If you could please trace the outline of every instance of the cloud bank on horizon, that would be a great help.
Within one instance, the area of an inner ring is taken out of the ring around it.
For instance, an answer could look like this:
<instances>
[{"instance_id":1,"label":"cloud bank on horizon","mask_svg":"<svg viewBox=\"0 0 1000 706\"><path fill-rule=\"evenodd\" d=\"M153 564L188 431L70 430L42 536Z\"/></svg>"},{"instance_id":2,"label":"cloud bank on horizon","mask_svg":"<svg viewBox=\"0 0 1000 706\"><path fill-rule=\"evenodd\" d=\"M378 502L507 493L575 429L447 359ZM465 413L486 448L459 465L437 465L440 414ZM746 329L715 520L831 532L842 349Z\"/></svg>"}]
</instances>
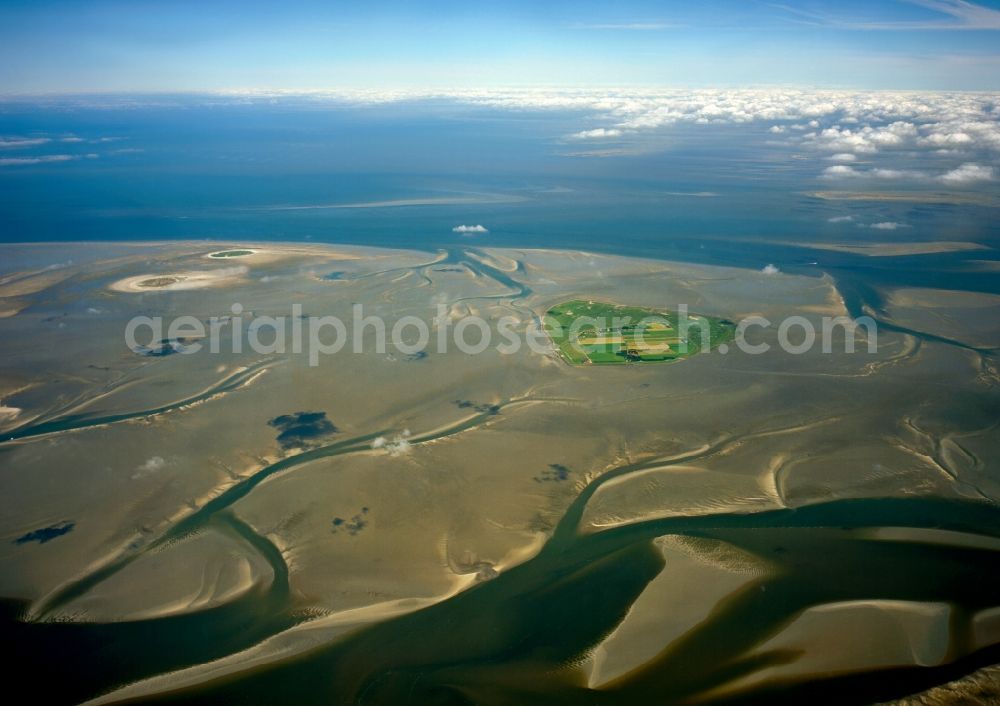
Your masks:
<instances>
[{"instance_id":1,"label":"cloud bank on horizon","mask_svg":"<svg viewBox=\"0 0 1000 706\"><path fill-rule=\"evenodd\" d=\"M923 91L917 92L774 89L561 89L555 88L446 91L319 91L308 94L310 100L370 104L440 99L510 111L562 111L580 114L580 120L596 124L564 136L570 142L622 143L679 125L718 126L741 125L781 144L837 163L820 171L822 178L920 181L957 186L993 181L997 170L989 161L1000 159L1000 93ZM929 157L952 164L939 172L878 166L875 161L903 154ZM234 94L265 99L289 94L265 91Z\"/></svg>"},{"instance_id":2,"label":"cloud bank on horizon","mask_svg":"<svg viewBox=\"0 0 1000 706\"><path fill-rule=\"evenodd\" d=\"M829 165L817 168L817 176L828 181L912 182L959 189L995 181L1000 162L1000 93L922 91L918 92L779 89L551 89L381 90L376 89L302 92L288 91L234 91L224 94L188 98L211 105L226 100L243 105L301 101L314 108L326 103L359 107L395 103L407 110L422 102L451 101L455 106L515 113L529 111L559 116L558 124L575 120L580 128L554 138L566 145L595 144L599 149L571 154L598 157L629 153L626 148L683 126L706 130L733 125L746 131L743 142L757 141L783 147ZM72 160L96 155L32 154L32 148L45 148L65 142L65 136L31 135L0 135L4 154L0 166L7 168ZM142 97L83 97L66 100L83 107L109 109L119 100L131 110L142 104ZM486 231L482 225L458 225L454 231L469 234ZM148 101L158 108L171 103L158 96Z\"/></svg>"}]
</instances>

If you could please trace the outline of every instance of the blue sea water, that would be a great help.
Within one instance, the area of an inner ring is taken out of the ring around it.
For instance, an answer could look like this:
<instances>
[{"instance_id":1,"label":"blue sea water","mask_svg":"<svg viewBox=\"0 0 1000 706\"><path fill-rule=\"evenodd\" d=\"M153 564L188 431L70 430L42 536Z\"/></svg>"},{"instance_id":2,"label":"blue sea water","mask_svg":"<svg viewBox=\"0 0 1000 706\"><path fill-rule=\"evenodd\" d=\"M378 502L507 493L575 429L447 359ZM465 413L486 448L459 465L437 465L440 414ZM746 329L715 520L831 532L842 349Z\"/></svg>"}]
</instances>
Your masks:
<instances>
[{"instance_id":1,"label":"blue sea water","mask_svg":"<svg viewBox=\"0 0 1000 706\"><path fill-rule=\"evenodd\" d=\"M784 271L810 272L833 271L872 284L900 284L1000 292L1000 278L980 261L999 259L996 250L900 257L874 258L811 248L821 242L968 241L994 248L1000 239L996 208L977 204L823 200L810 193L833 188L821 175L820 158L769 139L766 124L678 125L613 146L584 144L566 138L580 126L580 112L512 110L431 100L365 105L287 100L273 101L168 97L106 100L6 101L0 105L0 136L46 139L33 148L5 149L0 156L0 241L211 239L333 242L428 249L458 246L484 246L565 248L756 268L772 263ZM905 230L877 234L856 225L887 221L905 223ZM488 233L460 234L452 229L460 224L486 226ZM996 198L992 183L975 192ZM828 219L845 216L854 220L831 223ZM910 156L896 157L904 169Z\"/></svg>"}]
</instances>

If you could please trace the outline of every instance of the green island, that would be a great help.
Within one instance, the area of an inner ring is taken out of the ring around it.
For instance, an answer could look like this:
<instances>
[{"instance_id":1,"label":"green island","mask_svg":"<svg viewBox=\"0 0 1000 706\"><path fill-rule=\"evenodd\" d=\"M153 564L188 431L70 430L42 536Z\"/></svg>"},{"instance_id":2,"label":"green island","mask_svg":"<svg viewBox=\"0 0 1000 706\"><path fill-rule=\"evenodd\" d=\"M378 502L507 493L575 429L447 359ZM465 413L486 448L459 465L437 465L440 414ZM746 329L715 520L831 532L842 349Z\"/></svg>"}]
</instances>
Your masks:
<instances>
[{"instance_id":1,"label":"green island","mask_svg":"<svg viewBox=\"0 0 1000 706\"><path fill-rule=\"evenodd\" d=\"M681 313L589 300L572 300L550 307L543 318L544 328L563 359L574 365L603 364L660 363L676 361L727 343L735 338L736 325L729 320L695 314L686 314L686 321L681 321Z\"/></svg>"},{"instance_id":2,"label":"green island","mask_svg":"<svg viewBox=\"0 0 1000 706\"><path fill-rule=\"evenodd\" d=\"M138 287L147 288L160 288L167 287L180 282L185 278L177 276L161 276L142 280L137 285Z\"/></svg>"},{"instance_id":3,"label":"green island","mask_svg":"<svg viewBox=\"0 0 1000 706\"><path fill-rule=\"evenodd\" d=\"M257 251L245 249L238 249L236 250L230 250L215 252L210 254L209 257L218 259L240 257L248 256L254 254Z\"/></svg>"}]
</instances>

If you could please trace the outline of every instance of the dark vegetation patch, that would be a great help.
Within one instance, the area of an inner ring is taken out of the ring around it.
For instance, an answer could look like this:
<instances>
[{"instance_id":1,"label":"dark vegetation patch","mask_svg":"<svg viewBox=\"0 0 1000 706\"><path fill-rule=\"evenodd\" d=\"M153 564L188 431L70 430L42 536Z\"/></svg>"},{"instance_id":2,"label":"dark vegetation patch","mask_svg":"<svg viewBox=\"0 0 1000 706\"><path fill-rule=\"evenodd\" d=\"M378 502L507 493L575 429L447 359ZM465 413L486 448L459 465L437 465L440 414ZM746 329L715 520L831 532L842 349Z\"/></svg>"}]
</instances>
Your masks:
<instances>
[{"instance_id":1,"label":"dark vegetation patch","mask_svg":"<svg viewBox=\"0 0 1000 706\"><path fill-rule=\"evenodd\" d=\"M332 527L331 532L334 534L345 532L351 536L355 536L365 528L368 524L366 517L369 511L369 507L363 507L360 512L349 519L345 519L340 517L336 517L331 521Z\"/></svg>"},{"instance_id":2,"label":"dark vegetation patch","mask_svg":"<svg viewBox=\"0 0 1000 706\"><path fill-rule=\"evenodd\" d=\"M478 403L468 400L454 400L453 402L459 409L472 409L480 413L494 415L499 414L501 407L497 404Z\"/></svg>"},{"instance_id":3,"label":"dark vegetation patch","mask_svg":"<svg viewBox=\"0 0 1000 706\"><path fill-rule=\"evenodd\" d=\"M482 582L494 579L500 574L493 566L486 566L477 571L475 578L476 582Z\"/></svg>"},{"instance_id":4,"label":"dark vegetation patch","mask_svg":"<svg viewBox=\"0 0 1000 706\"><path fill-rule=\"evenodd\" d=\"M284 449L308 446L311 441L337 432L335 425L326 418L326 412L297 412L289 414L281 415L269 421L268 424L279 431L277 440Z\"/></svg>"},{"instance_id":5,"label":"dark vegetation patch","mask_svg":"<svg viewBox=\"0 0 1000 706\"><path fill-rule=\"evenodd\" d=\"M553 463L538 476L533 479L537 482L560 482L568 480L571 473L570 469L563 464Z\"/></svg>"},{"instance_id":6,"label":"dark vegetation patch","mask_svg":"<svg viewBox=\"0 0 1000 706\"><path fill-rule=\"evenodd\" d=\"M132 350L133 352L146 357L163 357L177 353L182 353L186 351L188 347L194 343L197 339L184 337L170 339L162 339L158 342L154 343L149 346L138 346Z\"/></svg>"},{"instance_id":7,"label":"dark vegetation patch","mask_svg":"<svg viewBox=\"0 0 1000 706\"><path fill-rule=\"evenodd\" d=\"M73 530L75 526L75 522L65 521L51 526L31 531L15 539L14 542L19 545L34 541L40 544L44 544Z\"/></svg>"},{"instance_id":8,"label":"dark vegetation patch","mask_svg":"<svg viewBox=\"0 0 1000 706\"><path fill-rule=\"evenodd\" d=\"M138 282L137 286L145 288L158 288L173 285L183 280L181 278L172 276L163 276L161 277L155 277L143 280Z\"/></svg>"}]
</instances>

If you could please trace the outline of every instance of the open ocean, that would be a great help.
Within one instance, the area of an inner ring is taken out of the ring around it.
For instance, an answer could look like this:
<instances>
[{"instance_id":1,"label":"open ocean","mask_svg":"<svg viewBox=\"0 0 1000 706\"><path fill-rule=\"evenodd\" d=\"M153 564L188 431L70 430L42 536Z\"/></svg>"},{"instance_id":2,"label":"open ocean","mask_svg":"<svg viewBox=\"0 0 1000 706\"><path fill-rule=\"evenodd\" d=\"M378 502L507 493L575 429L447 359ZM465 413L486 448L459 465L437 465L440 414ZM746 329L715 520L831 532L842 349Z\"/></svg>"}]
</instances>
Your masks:
<instances>
[{"instance_id":1,"label":"open ocean","mask_svg":"<svg viewBox=\"0 0 1000 706\"><path fill-rule=\"evenodd\" d=\"M0 135L46 136L49 142L32 157L57 156L49 162L19 163L9 149L0 171L0 240L8 242L187 239L333 242L433 250L456 246L563 248L760 269L768 264L799 274L829 272L846 284L908 286L1000 292L996 249L897 257L870 257L809 247L821 243L963 241L995 248L1000 238L996 206L974 201L997 199L994 181L963 191L971 203L823 199L814 193L845 188L821 177L822 158L771 138L765 123L718 125L681 124L606 150L565 138L588 114L563 110L507 110L440 100L354 105L298 99L252 100L177 96L154 98L10 100L0 105ZM860 225L896 221L902 229L879 233ZM483 225L487 233L461 234L451 230L460 224ZM893 157L903 170L918 156L901 153Z\"/></svg>"}]
</instances>

